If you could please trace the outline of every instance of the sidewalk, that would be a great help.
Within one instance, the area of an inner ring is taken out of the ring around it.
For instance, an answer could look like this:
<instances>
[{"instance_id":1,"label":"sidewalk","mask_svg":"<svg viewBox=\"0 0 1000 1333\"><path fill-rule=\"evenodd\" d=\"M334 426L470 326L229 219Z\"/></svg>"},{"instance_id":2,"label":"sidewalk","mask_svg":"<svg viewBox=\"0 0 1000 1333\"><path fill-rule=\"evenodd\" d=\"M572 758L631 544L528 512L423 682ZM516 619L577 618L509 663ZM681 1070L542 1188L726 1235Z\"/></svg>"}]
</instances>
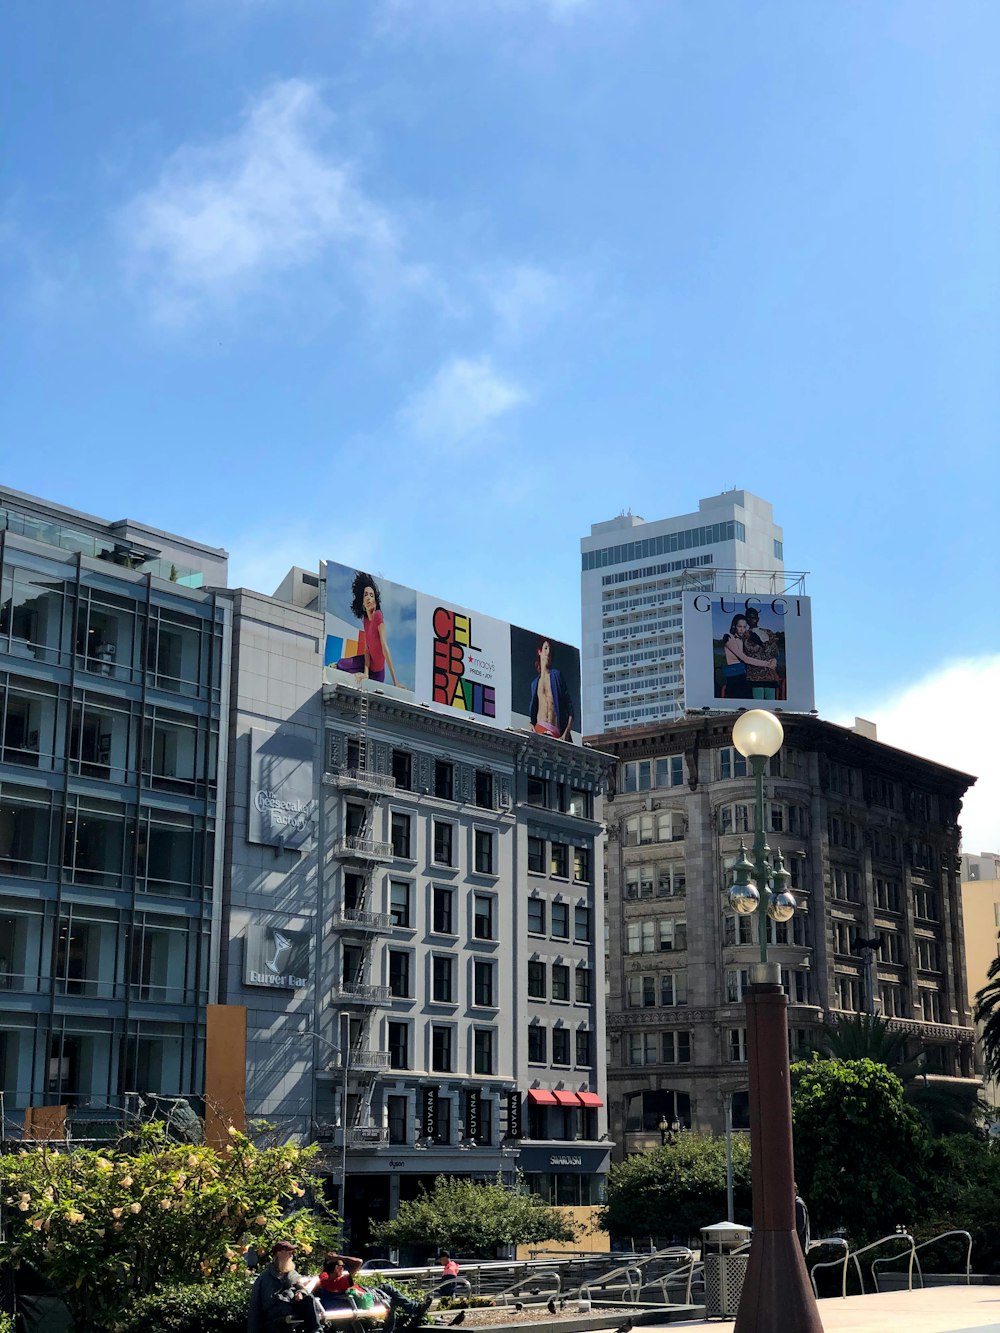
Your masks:
<instances>
[{"instance_id":1,"label":"sidewalk","mask_svg":"<svg viewBox=\"0 0 1000 1333\"><path fill-rule=\"evenodd\" d=\"M969 1286L961 1285L882 1294L825 1299L817 1302L825 1333L897 1333L902 1328L908 1333L978 1333L988 1330L1000 1333L1000 1286ZM660 1325L666 1333L697 1329L704 1333L732 1333L734 1321L697 1321ZM640 1333L651 1333L658 1325L644 1325Z\"/></svg>"}]
</instances>

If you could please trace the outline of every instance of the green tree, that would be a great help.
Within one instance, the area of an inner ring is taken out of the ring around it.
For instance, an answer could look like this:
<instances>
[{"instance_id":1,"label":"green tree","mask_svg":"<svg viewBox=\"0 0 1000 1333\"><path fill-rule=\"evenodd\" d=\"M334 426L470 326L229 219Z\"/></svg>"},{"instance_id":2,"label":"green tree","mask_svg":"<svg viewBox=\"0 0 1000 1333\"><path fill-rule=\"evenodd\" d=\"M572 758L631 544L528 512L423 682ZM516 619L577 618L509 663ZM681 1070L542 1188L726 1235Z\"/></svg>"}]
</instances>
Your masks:
<instances>
[{"instance_id":1,"label":"green tree","mask_svg":"<svg viewBox=\"0 0 1000 1333\"><path fill-rule=\"evenodd\" d=\"M982 1025L981 1044L985 1069L988 1076L1000 1081L1000 952L991 962L987 975L987 984L977 993L974 1015L976 1023Z\"/></svg>"},{"instance_id":2,"label":"green tree","mask_svg":"<svg viewBox=\"0 0 1000 1333\"><path fill-rule=\"evenodd\" d=\"M908 1059L906 1034L892 1029L889 1023L878 1015L852 1014L838 1017L825 1026L818 1045L824 1056L844 1061L869 1059L884 1065L901 1080L905 1100L918 1111L934 1136L958 1133L966 1134L978 1132L982 1119L982 1110L978 1088L944 1085L928 1081L924 1074L924 1056Z\"/></svg>"},{"instance_id":3,"label":"green tree","mask_svg":"<svg viewBox=\"0 0 1000 1333\"><path fill-rule=\"evenodd\" d=\"M809 1205L815 1236L842 1226L857 1244L893 1231L897 1224L911 1224L916 1217L927 1185L931 1146L929 1133L919 1114L904 1101L901 1081L882 1064L869 1059L839 1061L816 1058L793 1066L793 1110L797 1183Z\"/></svg>"},{"instance_id":4,"label":"green tree","mask_svg":"<svg viewBox=\"0 0 1000 1333\"><path fill-rule=\"evenodd\" d=\"M531 1244L549 1240L568 1241L576 1238L576 1229L561 1213L528 1194L519 1186L513 1190L506 1188L498 1178L496 1184L486 1184L466 1179L438 1176L430 1193L424 1189L416 1200L401 1202L395 1218L372 1228L376 1239L390 1245L420 1245L436 1249L444 1248L468 1258L494 1258L499 1246Z\"/></svg>"},{"instance_id":5,"label":"green tree","mask_svg":"<svg viewBox=\"0 0 1000 1333\"><path fill-rule=\"evenodd\" d=\"M127 1305L164 1282L205 1282L236 1269L251 1246L264 1251L279 1234L292 1236L304 1255L334 1239L338 1229L300 1205L308 1187L319 1185L308 1169L315 1150L289 1144L261 1149L233 1129L223 1150L170 1140L164 1124L150 1123L142 1126L127 1148L110 1146L103 1151L58 1149L46 1143L0 1158L0 1185L6 1205L8 1253L14 1266L28 1265L53 1285L69 1307L78 1331L113 1329Z\"/></svg>"},{"instance_id":6,"label":"green tree","mask_svg":"<svg viewBox=\"0 0 1000 1333\"><path fill-rule=\"evenodd\" d=\"M611 1166L607 1183L606 1202L598 1217L602 1227L613 1235L687 1239L701 1228L726 1218L726 1182L725 1139L685 1132L675 1145L662 1147L645 1154L637 1154ZM737 1134L733 1139L734 1198L738 1219L750 1220L750 1151L747 1137Z\"/></svg>"}]
</instances>

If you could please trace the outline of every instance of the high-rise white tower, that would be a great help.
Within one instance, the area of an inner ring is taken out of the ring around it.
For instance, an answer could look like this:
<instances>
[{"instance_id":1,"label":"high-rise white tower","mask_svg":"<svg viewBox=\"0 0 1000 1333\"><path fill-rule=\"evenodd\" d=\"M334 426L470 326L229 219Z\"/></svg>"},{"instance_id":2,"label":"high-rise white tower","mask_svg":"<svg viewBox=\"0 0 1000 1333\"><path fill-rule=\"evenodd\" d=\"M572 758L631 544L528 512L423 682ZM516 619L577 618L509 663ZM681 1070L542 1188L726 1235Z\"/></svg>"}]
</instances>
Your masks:
<instances>
[{"instance_id":1,"label":"high-rise white tower","mask_svg":"<svg viewBox=\"0 0 1000 1333\"><path fill-rule=\"evenodd\" d=\"M699 587L748 592L782 591L784 574L782 529L773 522L772 504L744 490L731 490L700 501L697 512L649 522L631 513L592 525L590 535L582 538L582 724L587 735L677 718L683 713L681 591Z\"/></svg>"}]
</instances>

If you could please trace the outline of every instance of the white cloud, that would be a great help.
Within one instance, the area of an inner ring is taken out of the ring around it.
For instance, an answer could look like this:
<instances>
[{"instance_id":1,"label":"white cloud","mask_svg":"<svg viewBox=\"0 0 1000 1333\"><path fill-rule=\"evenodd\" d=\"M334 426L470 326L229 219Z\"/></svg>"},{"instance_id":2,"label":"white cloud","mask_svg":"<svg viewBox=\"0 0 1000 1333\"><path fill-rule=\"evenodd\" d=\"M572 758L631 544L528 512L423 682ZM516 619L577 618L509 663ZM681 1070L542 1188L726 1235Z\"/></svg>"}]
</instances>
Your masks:
<instances>
[{"instance_id":1,"label":"white cloud","mask_svg":"<svg viewBox=\"0 0 1000 1333\"><path fill-rule=\"evenodd\" d=\"M977 781L965 798L961 819L963 851L975 852L1000 850L1000 754L993 702L1000 696L1000 655L951 661L901 692L870 701L857 711L878 724L878 740L977 776ZM853 725L854 716L839 719L845 725Z\"/></svg>"},{"instance_id":2,"label":"white cloud","mask_svg":"<svg viewBox=\"0 0 1000 1333\"><path fill-rule=\"evenodd\" d=\"M511 338L518 339L537 332L568 303L568 293L564 281L541 267L526 264L498 270L483 277L483 281L501 332Z\"/></svg>"},{"instance_id":3,"label":"white cloud","mask_svg":"<svg viewBox=\"0 0 1000 1333\"><path fill-rule=\"evenodd\" d=\"M299 78L273 84L248 106L236 132L212 142L178 148L165 163L156 183L130 201L119 217L131 272L152 294L157 315L180 320L206 304L227 300L332 251L343 268L358 275L390 271L401 281L420 280L419 270L407 270L398 257L398 238L393 220L359 187L353 167L324 146L323 137L332 119L315 85Z\"/></svg>"},{"instance_id":4,"label":"white cloud","mask_svg":"<svg viewBox=\"0 0 1000 1333\"><path fill-rule=\"evenodd\" d=\"M485 356L475 359L453 358L441 367L429 384L410 398L397 415L400 423L420 440L443 447L454 445L481 431L497 419L526 401L528 395L516 382L502 377L493 368L490 357Z\"/></svg>"},{"instance_id":5,"label":"white cloud","mask_svg":"<svg viewBox=\"0 0 1000 1333\"><path fill-rule=\"evenodd\" d=\"M378 535L361 529L351 530L331 524L329 530L319 531L315 525L304 526L300 517L290 517L285 524L278 518L269 524L266 534L263 530L241 534L229 543L229 586L246 588L272 595L290 569L295 565L315 573L319 560L338 554L361 565L376 565L381 542ZM292 535L275 541L274 532L288 530ZM337 552L326 549L335 539Z\"/></svg>"}]
</instances>

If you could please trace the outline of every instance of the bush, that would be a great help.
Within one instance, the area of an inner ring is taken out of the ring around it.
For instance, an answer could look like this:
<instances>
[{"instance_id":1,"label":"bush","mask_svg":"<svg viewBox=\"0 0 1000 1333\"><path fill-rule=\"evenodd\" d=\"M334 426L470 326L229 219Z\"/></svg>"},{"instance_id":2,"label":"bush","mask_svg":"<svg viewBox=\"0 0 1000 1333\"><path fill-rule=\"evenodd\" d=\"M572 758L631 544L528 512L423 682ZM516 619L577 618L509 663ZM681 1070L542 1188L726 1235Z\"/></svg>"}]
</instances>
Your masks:
<instances>
[{"instance_id":1,"label":"bush","mask_svg":"<svg viewBox=\"0 0 1000 1333\"><path fill-rule=\"evenodd\" d=\"M188 1333L246 1333L250 1294L254 1275L244 1270L235 1274L227 1274L210 1284L175 1284L166 1286L134 1303L124 1321L117 1324L116 1333Z\"/></svg>"},{"instance_id":2,"label":"bush","mask_svg":"<svg viewBox=\"0 0 1000 1333\"><path fill-rule=\"evenodd\" d=\"M13 1316L0 1310L0 1333L14 1333L14 1325Z\"/></svg>"}]
</instances>

